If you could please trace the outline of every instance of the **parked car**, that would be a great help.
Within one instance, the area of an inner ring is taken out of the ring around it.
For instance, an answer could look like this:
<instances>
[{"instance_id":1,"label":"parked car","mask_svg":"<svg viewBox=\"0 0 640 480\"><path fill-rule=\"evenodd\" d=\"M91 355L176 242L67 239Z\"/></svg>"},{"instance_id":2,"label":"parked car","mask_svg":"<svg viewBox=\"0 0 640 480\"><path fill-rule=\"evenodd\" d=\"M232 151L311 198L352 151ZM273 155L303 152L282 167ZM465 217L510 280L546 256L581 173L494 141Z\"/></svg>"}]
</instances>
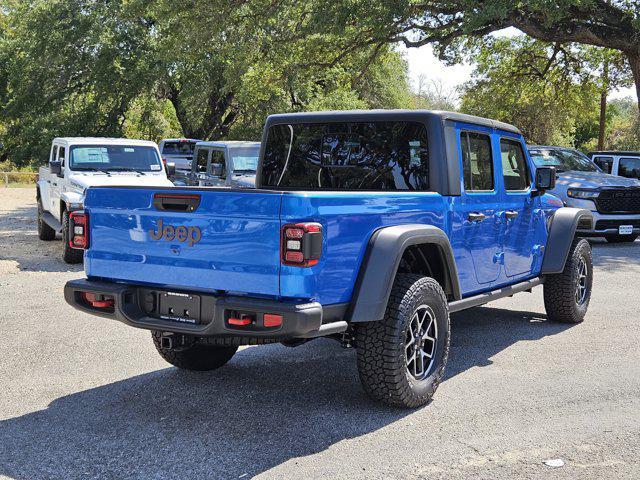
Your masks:
<instances>
[{"instance_id":1,"label":"parked car","mask_svg":"<svg viewBox=\"0 0 640 480\"><path fill-rule=\"evenodd\" d=\"M204 186L254 187L261 142L235 141L210 141L197 143L194 149L194 160L190 172L180 172L173 181L175 185Z\"/></svg>"},{"instance_id":2,"label":"parked car","mask_svg":"<svg viewBox=\"0 0 640 480\"><path fill-rule=\"evenodd\" d=\"M558 173L557 187L550 192L562 199L566 206L581 208L591 211L595 221L592 229L580 228L578 234L582 236L603 237L609 242L615 243L624 242L633 242L640 234L640 180L616 176L605 173L588 157L575 149L547 146L530 146L530 152L536 166L555 166Z\"/></svg>"},{"instance_id":3,"label":"parked car","mask_svg":"<svg viewBox=\"0 0 640 480\"><path fill-rule=\"evenodd\" d=\"M544 301L549 321L581 323L589 305L593 275L590 245L583 239L575 239L575 228L590 229L593 217L588 209L566 208L546 191L555 187L555 168L539 166L532 181L533 166L521 133L511 125L463 114L423 111L363 111L274 115L267 119L256 189L200 188L171 189L90 188L81 225L88 225L85 235L86 279L72 280L65 285L65 300L81 311L152 331L153 342L161 356L176 367L192 370L213 370L226 364L241 345L281 342L293 347L316 337L327 336L356 347L359 373L364 389L372 397L387 404L414 407L428 403L442 379L449 352L450 332L449 313L470 308L544 284ZM134 216L147 234L133 241L130 234Z\"/></svg>"},{"instance_id":4,"label":"parked car","mask_svg":"<svg viewBox=\"0 0 640 480\"><path fill-rule=\"evenodd\" d=\"M55 138L52 143L48 165L40 168L36 192L38 207L38 235L41 240L53 240L58 232L62 233L63 245L63 260L68 263L78 263L82 261L82 251L72 247L75 240L73 232L69 230L70 217L74 212L83 210L87 187L112 185L131 186L166 187L174 185L167 179L167 171L171 173L174 165L163 166L157 145L153 142L139 140L104 138Z\"/></svg>"},{"instance_id":5,"label":"parked car","mask_svg":"<svg viewBox=\"0 0 640 480\"><path fill-rule=\"evenodd\" d=\"M588 154L598 166L604 171L611 174L629 178L640 179L640 152L628 151L603 151L599 152L592 152Z\"/></svg>"},{"instance_id":6,"label":"parked car","mask_svg":"<svg viewBox=\"0 0 640 480\"><path fill-rule=\"evenodd\" d=\"M160 141L159 146L163 162L165 163L174 163L177 172L191 170L192 158L195 145L202 140L182 138L179 139L164 139Z\"/></svg>"}]
</instances>

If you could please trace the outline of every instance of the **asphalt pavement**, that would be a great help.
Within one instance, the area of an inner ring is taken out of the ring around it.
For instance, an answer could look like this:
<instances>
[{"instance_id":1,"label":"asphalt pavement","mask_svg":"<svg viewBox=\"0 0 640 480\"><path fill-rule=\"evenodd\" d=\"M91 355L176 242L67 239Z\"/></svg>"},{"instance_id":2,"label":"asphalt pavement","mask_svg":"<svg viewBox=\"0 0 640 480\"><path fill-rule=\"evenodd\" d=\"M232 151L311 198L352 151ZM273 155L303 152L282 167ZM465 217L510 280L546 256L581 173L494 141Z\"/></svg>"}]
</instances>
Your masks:
<instances>
[{"instance_id":1,"label":"asphalt pavement","mask_svg":"<svg viewBox=\"0 0 640 480\"><path fill-rule=\"evenodd\" d=\"M354 352L330 340L317 340L293 349L278 345L242 348L225 368L204 374L179 371L164 362L154 350L149 333L75 311L64 302L61 289L67 280L84 276L81 269L61 262L61 241L41 242L36 236L34 189L0 189L0 478L25 479L125 478L144 479L316 479L640 479L640 317L640 243L619 246L593 241L595 272L593 296L585 323L574 326L554 324L545 319L541 288L452 316L452 344L446 378L429 406L416 410L390 409L369 401L359 385Z\"/></svg>"}]
</instances>

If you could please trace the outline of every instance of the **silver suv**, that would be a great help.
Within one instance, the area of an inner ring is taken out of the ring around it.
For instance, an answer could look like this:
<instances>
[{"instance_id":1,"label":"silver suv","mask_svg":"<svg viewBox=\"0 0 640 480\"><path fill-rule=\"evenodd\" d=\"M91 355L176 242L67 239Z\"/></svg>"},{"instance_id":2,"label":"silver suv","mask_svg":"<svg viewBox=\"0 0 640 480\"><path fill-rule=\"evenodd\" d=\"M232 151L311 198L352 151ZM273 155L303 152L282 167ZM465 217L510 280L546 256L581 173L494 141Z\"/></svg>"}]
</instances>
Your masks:
<instances>
[{"instance_id":1,"label":"silver suv","mask_svg":"<svg viewBox=\"0 0 640 480\"><path fill-rule=\"evenodd\" d=\"M549 146L530 147L530 154L536 166L553 166L557 169L558 177L555 188L549 192L560 198L566 206L588 209L593 213L595 227L591 230L577 230L580 236L603 237L611 243L632 242L640 235L640 181L632 178L626 178L605 173L590 159L579 151L573 149Z\"/></svg>"}]
</instances>

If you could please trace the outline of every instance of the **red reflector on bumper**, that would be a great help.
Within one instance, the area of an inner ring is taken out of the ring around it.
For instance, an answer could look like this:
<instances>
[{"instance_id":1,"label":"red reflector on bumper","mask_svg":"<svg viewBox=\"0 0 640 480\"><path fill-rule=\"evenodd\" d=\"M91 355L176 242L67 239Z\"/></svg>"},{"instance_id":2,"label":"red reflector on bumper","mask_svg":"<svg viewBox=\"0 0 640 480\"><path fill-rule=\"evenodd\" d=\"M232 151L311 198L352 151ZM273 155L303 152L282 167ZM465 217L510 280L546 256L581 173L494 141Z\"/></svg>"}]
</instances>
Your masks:
<instances>
[{"instance_id":1,"label":"red reflector on bumper","mask_svg":"<svg viewBox=\"0 0 640 480\"><path fill-rule=\"evenodd\" d=\"M244 318L229 318L228 320L228 324L236 326L246 326L251 324L252 320L251 319L247 317L242 317Z\"/></svg>"},{"instance_id":2,"label":"red reflector on bumper","mask_svg":"<svg viewBox=\"0 0 640 480\"><path fill-rule=\"evenodd\" d=\"M282 317L281 315L271 314L264 314L263 319L264 328L265 327L277 327L282 325Z\"/></svg>"},{"instance_id":3,"label":"red reflector on bumper","mask_svg":"<svg viewBox=\"0 0 640 480\"><path fill-rule=\"evenodd\" d=\"M106 296L98 294L87 292L82 292L81 296L89 305L95 308L105 309L109 309L114 307L115 303L113 297Z\"/></svg>"}]
</instances>

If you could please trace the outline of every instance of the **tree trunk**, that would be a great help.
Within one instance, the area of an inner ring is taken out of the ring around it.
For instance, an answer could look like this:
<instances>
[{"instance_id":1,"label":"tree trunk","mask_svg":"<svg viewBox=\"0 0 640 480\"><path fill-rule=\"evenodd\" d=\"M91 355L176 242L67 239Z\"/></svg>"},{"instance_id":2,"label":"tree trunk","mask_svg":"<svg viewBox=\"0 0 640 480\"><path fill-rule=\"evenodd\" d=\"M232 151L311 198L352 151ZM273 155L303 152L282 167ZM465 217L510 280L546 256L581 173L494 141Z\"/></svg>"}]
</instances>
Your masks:
<instances>
[{"instance_id":1,"label":"tree trunk","mask_svg":"<svg viewBox=\"0 0 640 480\"><path fill-rule=\"evenodd\" d=\"M636 92L637 96L639 113L640 113L640 51L636 54L627 54L627 56L633 76L635 84Z\"/></svg>"},{"instance_id":2,"label":"tree trunk","mask_svg":"<svg viewBox=\"0 0 640 480\"><path fill-rule=\"evenodd\" d=\"M607 97L607 92L604 88L601 93L600 106L599 131L598 141L598 145L597 150L600 151L604 150L606 119Z\"/></svg>"},{"instance_id":3,"label":"tree trunk","mask_svg":"<svg viewBox=\"0 0 640 480\"><path fill-rule=\"evenodd\" d=\"M608 80L609 72L609 66L608 59L605 59L601 81L602 81L601 90L600 108L599 129L598 145L597 149L600 151L604 150L604 146L606 125L606 117L607 101L609 78Z\"/></svg>"}]
</instances>

